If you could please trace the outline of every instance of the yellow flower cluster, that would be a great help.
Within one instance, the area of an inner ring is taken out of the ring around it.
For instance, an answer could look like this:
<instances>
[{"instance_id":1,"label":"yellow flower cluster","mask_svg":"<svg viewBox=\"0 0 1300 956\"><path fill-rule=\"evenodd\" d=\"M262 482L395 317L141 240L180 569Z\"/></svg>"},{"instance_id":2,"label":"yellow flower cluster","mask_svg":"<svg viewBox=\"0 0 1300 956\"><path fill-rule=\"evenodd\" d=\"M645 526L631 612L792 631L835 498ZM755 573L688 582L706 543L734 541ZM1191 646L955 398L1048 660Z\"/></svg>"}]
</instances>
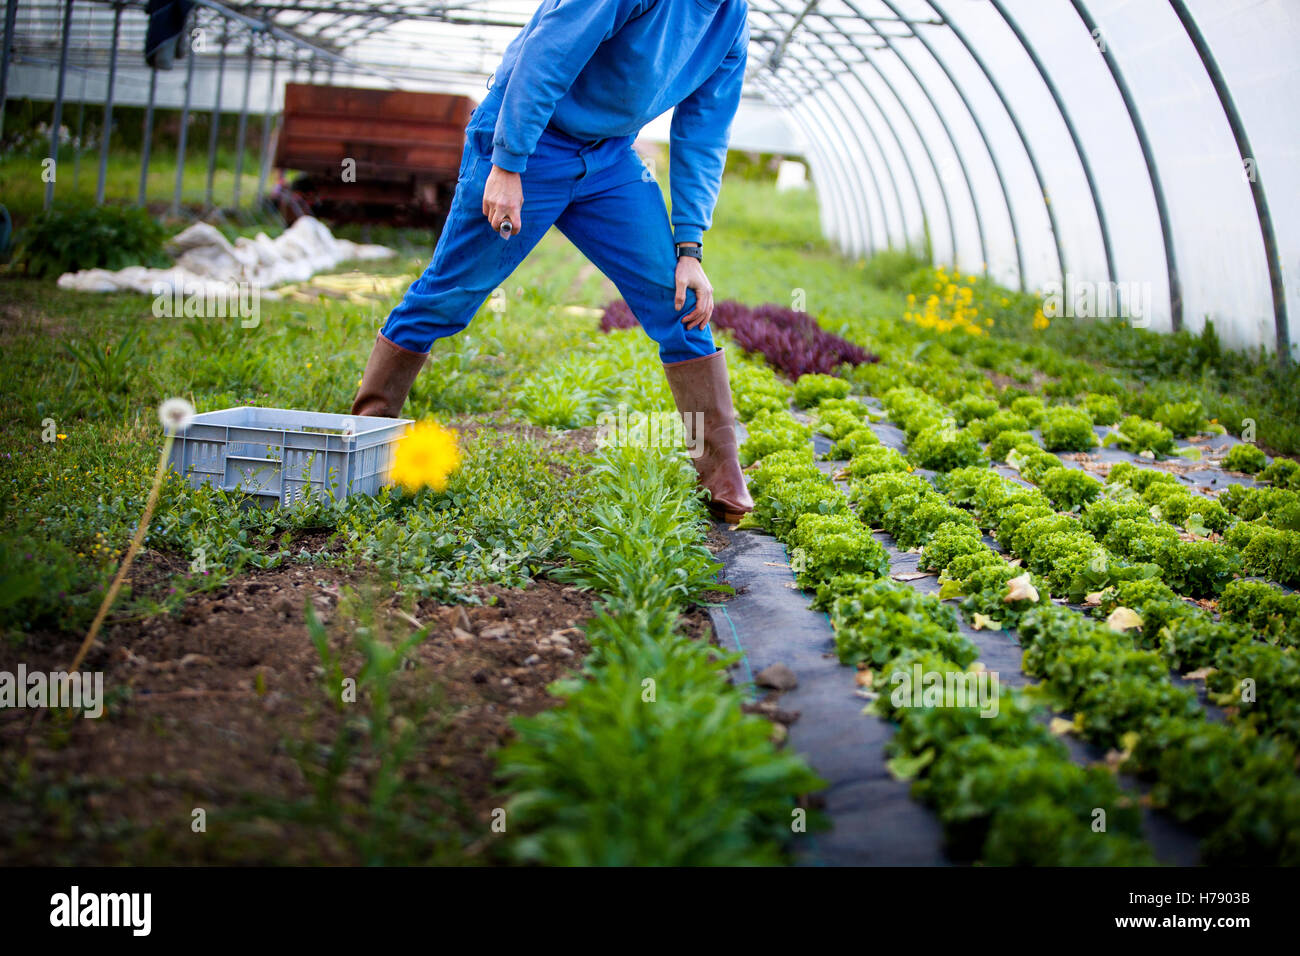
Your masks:
<instances>
[{"instance_id":1,"label":"yellow flower cluster","mask_svg":"<svg viewBox=\"0 0 1300 956\"><path fill-rule=\"evenodd\" d=\"M1050 321L1045 315L1042 308L1040 306L1035 312L1032 321L1033 330L1040 331L1047 329L1050 325Z\"/></svg>"},{"instance_id":2,"label":"yellow flower cluster","mask_svg":"<svg viewBox=\"0 0 1300 956\"><path fill-rule=\"evenodd\" d=\"M397 442L389 477L393 483L399 484L409 492L415 492L426 486L440 492L445 489L449 475L459 467L460 457L457 432L445 428L432 419L414 424Z\"/></svg>"},{"instance_id":3,"label":"yellow flower cluster","mask_svg":"<svg viewBox=\"0 0 1300 956\"><path fill-rule=\"evenodd\" d=\"M89 557L102 562L116 558L121 554L121 549L112 547L102 532L97 532L94 541L90 544ZM78 552L78 557L87 557L87 552Z\"/></svg>"},{"instance_id":4,"label":"yellow flower cluster","mask_svg":"<svg viewBox=\"0 0 1300 956\"><path fill-rule=\"evenodd\" d=\"M949 275L942 265L935 269L936 277L932 292L926 297L919 310L917 297L910 293L907 298L907 310L904 314L904 320L920 327L942 333L957 330L976 336L985 335L987 329L993 326L992 318L980 318L978 307L974 303L974 276L963 276L959 271Z\"/></svg>"}]
</instances>

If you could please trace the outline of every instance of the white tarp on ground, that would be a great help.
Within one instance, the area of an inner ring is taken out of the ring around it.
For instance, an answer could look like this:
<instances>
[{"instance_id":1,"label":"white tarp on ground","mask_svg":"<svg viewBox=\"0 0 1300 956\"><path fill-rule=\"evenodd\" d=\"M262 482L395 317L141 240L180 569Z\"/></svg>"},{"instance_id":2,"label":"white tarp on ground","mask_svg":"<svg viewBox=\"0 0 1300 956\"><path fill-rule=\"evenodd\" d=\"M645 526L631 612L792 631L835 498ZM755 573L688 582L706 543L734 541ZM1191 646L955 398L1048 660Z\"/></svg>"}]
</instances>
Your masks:
<instances>
[{"instance_id":1,"label":"white tarp on ground","mask_svg":"<svg viewBox=\"0 0 1300 956\"><path fill-rule=\"evenodd\" d=\"M336 238L324 224L312 217L302 217L273 240L262 232L252 239L240 237L232 245L218 229L204 222L190 226L169 241L167 248L177 261L172 268L129 267L118 271L95 269L63 274L57 282L60 288L91 292L134 291L155 296L165 291L180 291L186 294L226 291L235 283L258 288L264 298L274 298L269 288L289 282L302 282L319 272L331 269L346 261L386 259L396 255L396 251L385 246L361 244Z\"/></svg>"}]
</instances>

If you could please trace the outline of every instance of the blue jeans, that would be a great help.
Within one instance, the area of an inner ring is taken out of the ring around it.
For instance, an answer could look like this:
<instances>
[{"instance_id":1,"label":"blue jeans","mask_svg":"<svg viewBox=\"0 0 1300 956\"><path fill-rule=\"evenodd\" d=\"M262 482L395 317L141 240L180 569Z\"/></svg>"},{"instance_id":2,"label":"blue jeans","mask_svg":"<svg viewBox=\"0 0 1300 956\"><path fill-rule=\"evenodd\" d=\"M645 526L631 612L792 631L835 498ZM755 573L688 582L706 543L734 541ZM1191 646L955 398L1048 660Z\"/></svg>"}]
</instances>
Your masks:
<instances>
[{"instance_id":1,"label":"blue jeans","mask_svg":"<svg viewBox=\"0 0 1300 956\"><path fill-rule=\"evenodd\" d=\"M615 284L648 335L658 343L662 362L671 363L713 354L715 347L710 329L687 330L680 319L694 308L696 294L688 289L683 309L674 307L676 255L661 189L632 148L632 135L587 144L550 128L545 130L523 176L522 229L505 241L492 228L482 211L482 198L491 163L491 141L497 116L488 99L471 117L452 207L430 264L388 317L381 334L395 345L416 353L427 353L435 340L463 331L486 300L518 266L553 224Z\"/></svg>"}]
</instances>

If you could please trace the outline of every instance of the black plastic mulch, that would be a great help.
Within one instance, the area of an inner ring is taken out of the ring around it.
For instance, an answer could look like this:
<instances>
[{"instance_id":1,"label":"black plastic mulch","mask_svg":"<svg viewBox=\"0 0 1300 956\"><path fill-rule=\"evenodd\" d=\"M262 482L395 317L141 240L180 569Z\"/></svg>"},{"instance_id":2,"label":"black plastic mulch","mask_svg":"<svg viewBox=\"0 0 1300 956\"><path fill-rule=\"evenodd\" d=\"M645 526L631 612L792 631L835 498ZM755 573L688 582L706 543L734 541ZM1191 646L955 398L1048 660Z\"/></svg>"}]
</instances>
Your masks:
<instances>
[{"instance_id":1,"label":"black plastic mulch","mask_svg":"<svg viewBox=\"0 0 1300 956\"><path fill-rule=\"evenodd\" d=\"M941 865L951 862L944 856L942 826L931 811L910 798L908 783L895 780L886 769L884 746L896 730L892 724L862 711L868 702L856 693L854 671L838 664L828 616L809 607L808 595L796 589L784 546L767 534L723 528L729 545L716 556L724 565L723 578L738 591L734 598L710 609L714 627L723 642L744 655L735 679L750 686L756 699L773 692L754 686L754 676L773 664L784 664L795 673L799 685L772 698L782 710L799 714L789 726L788 746L804 756L828 785L821 795L830 830L795 837L792 848L801 865ZM1031 682L1021 669L1021 650L1014 631L975 630L959 615L960 632L980 648L980 660L1008 686L1021 687ZM1144 811L1145 833L1159 861L1172 864L1192 865L1199 859L1196 836L1163 814ZM874 535L890 554L891 574L925 594L939 592L937 575L917 576L919 555L898 550L887 533ZM1184 483L1213 487L1253 481L1205 462L1188 467L1180 477ZM1075 761L1083 765L1104 759L1101 750L1068 734L1063 739ZM870 425L884 444L905 452L903 431L886 421ZM1098 448L1089 454L1091 461L1129 461L1148 466L1150 461L1115 448ZM1198 444L1216 457L1237 440L1221 436ZM831 443L822 436L813 436L817 454L827 453ZM1137 794L1145 789L1139 781L1123 776L1121 782ZM1067 467L1082 467L1085 459L1065 458ZM822 462L823 469L831 473L844 463ZM1216 708L1206 707L1209 720L1222 719ZM994 465L1001 474L1018 477L1013 469Z\"/></svg>"}]
</instances>

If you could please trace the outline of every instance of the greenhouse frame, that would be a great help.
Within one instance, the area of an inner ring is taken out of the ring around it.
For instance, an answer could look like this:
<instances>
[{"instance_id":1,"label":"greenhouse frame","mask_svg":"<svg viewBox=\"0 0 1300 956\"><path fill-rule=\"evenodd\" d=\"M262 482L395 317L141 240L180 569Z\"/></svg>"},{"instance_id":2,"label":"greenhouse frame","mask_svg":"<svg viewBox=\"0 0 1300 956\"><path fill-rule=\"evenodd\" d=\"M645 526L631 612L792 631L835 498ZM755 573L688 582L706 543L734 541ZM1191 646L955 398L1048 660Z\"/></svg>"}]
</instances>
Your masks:
<instances>
[{"instance_id":1,"label":"greenhouse frame","mask_svg":"<svg viewBox=\"0 0 1300 956\"><path fill-rule=\"evenodd\" d=\"M928 246L936 261L1016 287L1077 295L1080 282L1101 291L1098 301L1156 329L1198 331L1209 318L1229 345L1267 347L1289 360L1297 343L1300 165L1287 103L1300 72L1286 45L1296 29L1296 8L1282 0L1069 2L875 0L753 0L747 89L789 117L818 182L824 230L844 253L863 257L881 249ZM65 126L75 103L134 103L231 112L270 129L286 82L300 78L378 85L482 91L503 45L528 16L532 4L512 2L296 2L244 4L197 0L195 55L163 79L120 51L143 49L144 3L103 0L6 0L0 95L54 99ZM265 138L259 199L269 171L269 138Z\"/></svg>"}]
</instances>

